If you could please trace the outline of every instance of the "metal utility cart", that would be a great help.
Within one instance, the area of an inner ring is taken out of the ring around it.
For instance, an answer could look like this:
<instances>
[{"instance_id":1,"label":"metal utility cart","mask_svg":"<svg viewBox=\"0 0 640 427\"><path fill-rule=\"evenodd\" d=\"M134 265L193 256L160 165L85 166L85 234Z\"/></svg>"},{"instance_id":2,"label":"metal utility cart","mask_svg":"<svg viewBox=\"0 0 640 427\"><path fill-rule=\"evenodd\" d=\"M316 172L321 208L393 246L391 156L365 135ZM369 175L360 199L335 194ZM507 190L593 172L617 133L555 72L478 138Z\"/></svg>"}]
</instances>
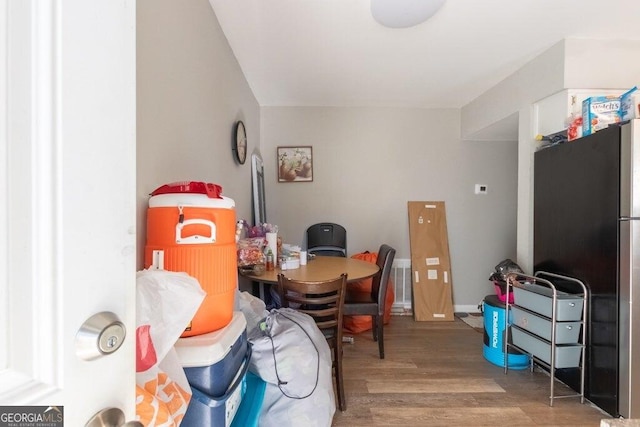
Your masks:
<instances>
[{"instance_id":1,"label":"metal utility cart","mask_svg":"<svg viewBox=\"0 0 640 427\"><path fill-rule=\"evenodd\" d=\"M554 398L579 397L584 404L586 324L588 301L588 292L584 283L575 278L547 272L539 271L532 276L524 274L513 274L507 277L505 312L505 337L511 336L511 341L504 339L504 353L508 355L508 346L530 355L530 371L533 372L534 362L547 367L550 373L550 406L553 406ZM580 393L556 396L554 392L555 371L562 368L580 368ZM577 293L571 293L558 290L551 279L560 280L570 285L576 285ZM514 295L514 302L509 304L509 294L512 287ZM506 362L503 370L508 373L508 366Z\"/></svg>"}]
</instances>

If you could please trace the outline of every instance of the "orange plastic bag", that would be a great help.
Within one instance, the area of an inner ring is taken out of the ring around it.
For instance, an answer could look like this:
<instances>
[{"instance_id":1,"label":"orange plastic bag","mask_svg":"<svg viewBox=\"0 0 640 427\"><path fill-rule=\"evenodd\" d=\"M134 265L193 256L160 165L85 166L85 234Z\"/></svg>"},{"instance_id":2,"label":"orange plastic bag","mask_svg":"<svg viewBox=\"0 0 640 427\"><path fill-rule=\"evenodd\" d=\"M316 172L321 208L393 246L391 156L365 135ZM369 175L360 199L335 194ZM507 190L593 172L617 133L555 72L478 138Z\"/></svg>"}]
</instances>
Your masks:
<instances>
[{"instance_id":1,"label":"orange plastic bag","mask_svg":"<svg viewBox=\"0 0 640 427\"><path fill-rule=\"evenodd\" d=\"M151 379L144 384L144 388L136 384L136 413L139 421L143 421L144 425L158 427L175 427L179 426L188 406L191 396L191 389L185 390L178 381L174 381L165 372L159 372L156 378Z\"/></svg>"},{"instance_id":2,"label":"orange plastic bag","mask_svg":"<svg viewBox=\"0 0 640 427\"><path fill-rule=\"evenodd\" d=\"M350 333L360 333L372 329L372 320L371 316L355 315L357 316L343 316L343 329ZM372 286L372 277L358 282L348 283L349 294L359 294L370 295ZM387 290L385 298L384 324L388 324L391 318L391 307L395 298L393 281L389 279ZM373 263L377 263L377 253L366 251L358 254L354 254L352 258L361 260Z\"/></svg>"}]
</instances>

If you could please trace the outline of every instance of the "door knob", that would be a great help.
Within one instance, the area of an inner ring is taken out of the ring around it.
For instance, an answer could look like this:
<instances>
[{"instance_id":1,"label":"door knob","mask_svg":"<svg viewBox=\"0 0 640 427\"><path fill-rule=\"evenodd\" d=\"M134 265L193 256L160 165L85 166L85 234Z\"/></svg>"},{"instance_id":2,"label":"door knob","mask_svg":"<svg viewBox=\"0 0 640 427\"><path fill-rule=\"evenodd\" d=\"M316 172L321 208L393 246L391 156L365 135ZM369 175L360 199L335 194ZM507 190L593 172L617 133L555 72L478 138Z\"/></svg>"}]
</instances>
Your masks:
<instances>
[{"instance_id":1,"label":"door knob","mask_svg":"<svg viewBox=\"0 0 640 427\"><path fill-rule=\"evenodd\" d=\"M144 427L144 425L138 421L130 421L125 423L125 416L123 411L118 408L106 408L95 414L85 425L85 427Z\"/></svg>"},{"instance_id":2,"label":"door knob","mask_svg":"<svg viewBox=\"0 0 640 427\"><path fill-rule=\"evenodd\" d=\"M77 356L84 360L90 361L110 354L118 350L124 341L126 333L125 326L114 313L105 311L94 315L85 321L76 334L75 344Z\"/></svg>"}]
</instances>

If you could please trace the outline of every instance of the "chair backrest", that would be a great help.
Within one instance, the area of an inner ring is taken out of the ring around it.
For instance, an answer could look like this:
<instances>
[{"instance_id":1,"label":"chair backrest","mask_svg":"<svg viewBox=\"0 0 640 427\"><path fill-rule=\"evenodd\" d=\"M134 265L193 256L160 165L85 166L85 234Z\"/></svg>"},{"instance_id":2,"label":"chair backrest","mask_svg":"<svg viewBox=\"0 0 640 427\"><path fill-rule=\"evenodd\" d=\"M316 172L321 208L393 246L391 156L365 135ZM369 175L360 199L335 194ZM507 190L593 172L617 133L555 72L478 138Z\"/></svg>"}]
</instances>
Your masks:
<instances>
[{"instance_id":1,"label":"chair backrest","mask_svg":"<svg viewBox=\"0 0 640 427\"><path fill-rule=\"evenodd\" d=\"M327 339L334 339L337 346L342 342L342 321L347 275L343 274L335 279L311 282L307 281L297 281L287 277L281 273L278 277L278 290L282 305L310 315L314 320Z\"/></svg>"},{"instance_id":2,"label":"chair backrest","mask_svg":"<svg viewBox=\"0 0 640 427\"><path fill-rule=\"evenodd\" d=\"M382 244L379 249L376 263L379 268L379 272L372 278L371 296L372 300L378 302L378 310L380 315L384 314L386 295L391 270L396 251L394 248L386 244Z\"/></svg>"},{"instance_id":3,"label":"chair backrest","mask_svg":"<svg viewBox=\"0 0 640 427\"><path fill-rule=\"evenodd\" d=\"M347 240L346 229L342 226L338 224L325 222L315 224L307 228L306 232L307 242L307 249L309 253L321 255L339 256L346 257L347 249Z\"/></svg>"}]
</instances>

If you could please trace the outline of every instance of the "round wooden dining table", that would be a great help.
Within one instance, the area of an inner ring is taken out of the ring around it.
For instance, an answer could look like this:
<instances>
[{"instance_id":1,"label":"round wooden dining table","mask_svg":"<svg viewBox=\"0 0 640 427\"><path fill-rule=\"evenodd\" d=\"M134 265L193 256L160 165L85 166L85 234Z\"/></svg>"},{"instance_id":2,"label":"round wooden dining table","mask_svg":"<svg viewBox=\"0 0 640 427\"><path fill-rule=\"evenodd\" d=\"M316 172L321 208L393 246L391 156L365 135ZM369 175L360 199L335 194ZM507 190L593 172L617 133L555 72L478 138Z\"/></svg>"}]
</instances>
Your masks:
<instances>
[{"instance_id":1,"label":"round wooden dining table","mask_svg":"<svg viewBox=\"0 0 640 427\"><path fill-rule=\"evenodd\" d=\"M260 275L256 275L249 273L244 273L243 276L251 280L264 283L274 284L278 284L278 275L281 273L292 279L300 281L322 281L332 279L338 277L343 273L347 273L347 282L354 282L374 276L380 270L376 264L357 259L343 257L317 256L313 259L308 261L307 265L302 265L296 269L281 270L277 268L271 271L266 271Z\"/></svg>"}]
</instances>

